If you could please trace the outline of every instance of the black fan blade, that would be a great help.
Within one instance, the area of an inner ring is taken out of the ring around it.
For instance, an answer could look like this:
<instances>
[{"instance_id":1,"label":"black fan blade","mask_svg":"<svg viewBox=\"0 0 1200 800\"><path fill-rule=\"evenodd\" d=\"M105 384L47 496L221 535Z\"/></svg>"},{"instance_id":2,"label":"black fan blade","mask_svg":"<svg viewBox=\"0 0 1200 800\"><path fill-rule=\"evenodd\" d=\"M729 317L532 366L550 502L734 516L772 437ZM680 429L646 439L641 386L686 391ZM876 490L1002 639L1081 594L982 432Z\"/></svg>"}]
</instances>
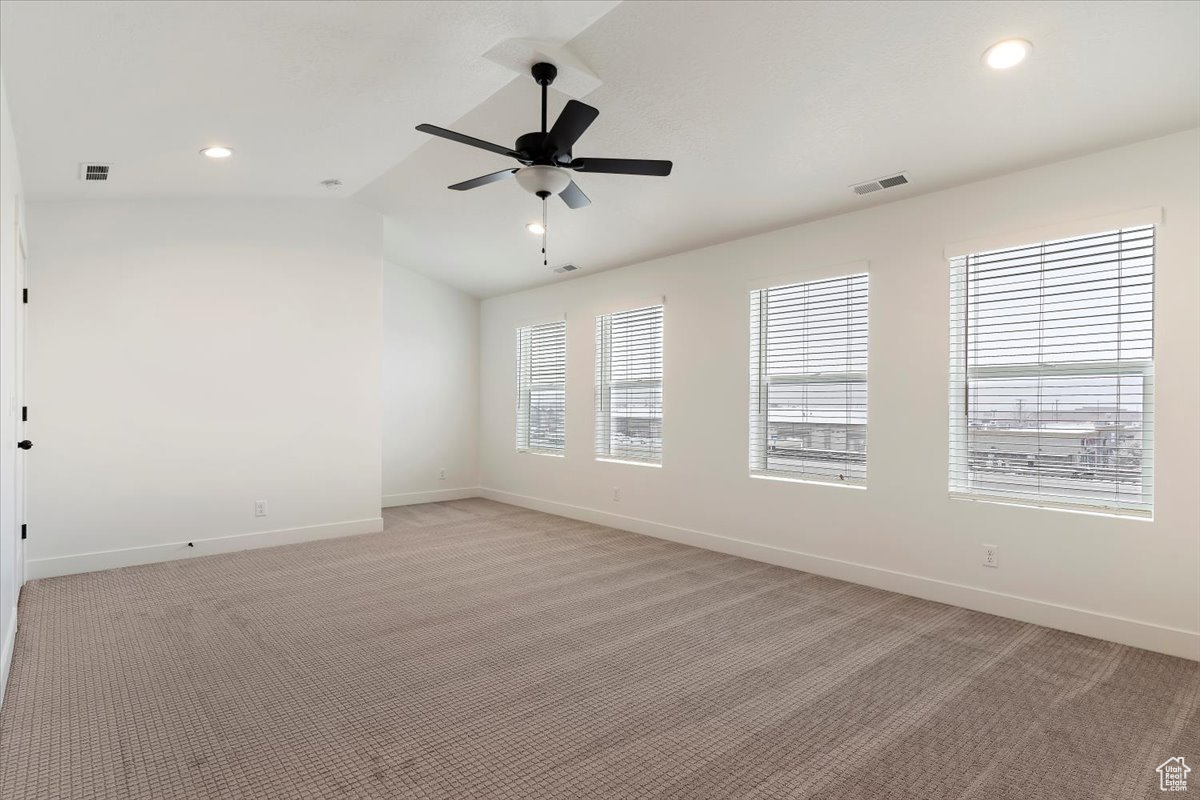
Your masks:
<instances>
[{"instance_id":1,"label":"black fan blade","mask_svg":"<svg viewBox=\"0 0 1200 800\"><path fill-rule=\"evenodd\" d=\"M582 172L604 173L655 176L668 176L672 168L672 162L663 160L624 159L590 158L577 158L570 163L569 168Z\"/></svg>"},{"instance_id":2,"label":"black fan blade","mask_svg":"<svg viewBox=\"0 0 1200 800\"><path fill-rule=\"evenodd\" d=\"M596 108L572 99L568 101L548 134L547 140L554 153L568 153L576 142L598 116L599 112Z\"/></svg>"},{"instance_id":3,"label":"black fan blade","mask_svg":"<svg viewBox=\"0 0 1200 800\"><path fill-rule=\"evenodd\" d=\"M585 207L591 204L590 200L582 191L577 184L572 181L559 194L569 208L574 209Z\"/></svg>"},{"instance_id":4,"label":"black fan blade","mask_svg":"<svg viewBox=\"0 0 1200 800\"><path fill-rule=\"evenodd\" d=\"M508 148L466 135L428 124L422 124L415 127L418 131L499 154L511 157L518 158L518 154Z\"/></svg>"},{"instance_id":5,"label":"black fan blade","mask_svg":"<svg viewBox=\"0 0 1200 800\"><path fill-rule=\"evenodd\" d=\"M462 191L471 189L498 181L517 173L517 167L496 172L452 185L448 189Z\"/></svg>"}]
</instances>

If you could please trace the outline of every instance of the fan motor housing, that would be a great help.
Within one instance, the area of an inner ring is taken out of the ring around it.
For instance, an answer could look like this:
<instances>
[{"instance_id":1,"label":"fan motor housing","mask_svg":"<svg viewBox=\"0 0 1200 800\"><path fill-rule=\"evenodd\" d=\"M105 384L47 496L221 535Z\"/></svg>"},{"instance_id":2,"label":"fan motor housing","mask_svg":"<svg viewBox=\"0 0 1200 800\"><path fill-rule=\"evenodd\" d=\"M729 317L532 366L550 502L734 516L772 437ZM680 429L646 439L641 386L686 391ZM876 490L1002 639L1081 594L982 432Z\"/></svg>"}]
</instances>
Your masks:
<instances>
[{"instance_id":1,"label":"fan motor housing","mask_svg":"<svg viewBox=\"0 0 1200 800\"><path fill-rule=\"evenodd\" d=\"M545 165L568 164L572 158L570 150L558 153L554 153L547 149L547 134L543 132L531 132L518 137L515 143L514 151L523 156L522 160L528 163Z\"/></svg>"}]
</instances>

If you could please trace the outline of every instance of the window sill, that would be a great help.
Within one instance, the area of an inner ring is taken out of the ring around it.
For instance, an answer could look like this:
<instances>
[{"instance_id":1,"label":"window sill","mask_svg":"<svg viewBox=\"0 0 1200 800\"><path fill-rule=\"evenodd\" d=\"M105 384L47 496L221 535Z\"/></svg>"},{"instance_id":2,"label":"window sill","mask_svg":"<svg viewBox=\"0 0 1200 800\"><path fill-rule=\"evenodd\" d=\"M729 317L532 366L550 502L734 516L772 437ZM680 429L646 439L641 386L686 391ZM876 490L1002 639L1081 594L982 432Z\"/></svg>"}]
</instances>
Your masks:
<instances>
[{"instance_id":1,"label":"window sill","mask_svg":"<svg viewBox=\"0 0 1200 800\"><path fill-rule=\"evenodd\" d=\"M517 450L516 452L520 455L535 455L556 458L565 458L565 452L554 452L535 450Z\"/></svg>"},{"instance_id":2,"label":"window sill","mask_svg":"<svg viewBox=\"0 0 1200 800\"><path fill-rule=\"evenodd\" d=\"M979 494L950 491L949 499L1024 508L1047 510L1146 522L1153 521L1153 510L1117 509L1109 507L1080 504L1029 501Z\"/></svg>"},{"instance_id":3,"label":"window sill","mask_svg":"<svg viewBox=\"0 0 1200 800\"><path fill-rule=\"evenodd\" d=\"M596 461L601 462L654 468L661 469L663 465L659 462L654 462L633 460L621 459L597 456Z\"/></svg>"},{"instance_id":4,"label":"window sill","mask_svg":"<svg viewBox=\"0 0 1200 800\"><path fill-rule=\"evenodd\" d=\"M798 484L804 484L862 490L868 489L865 481L831 481L800 477L787 476L774 473L765 473L752 472L748 475L752 479Z\"/></svg>"}]
</instances>

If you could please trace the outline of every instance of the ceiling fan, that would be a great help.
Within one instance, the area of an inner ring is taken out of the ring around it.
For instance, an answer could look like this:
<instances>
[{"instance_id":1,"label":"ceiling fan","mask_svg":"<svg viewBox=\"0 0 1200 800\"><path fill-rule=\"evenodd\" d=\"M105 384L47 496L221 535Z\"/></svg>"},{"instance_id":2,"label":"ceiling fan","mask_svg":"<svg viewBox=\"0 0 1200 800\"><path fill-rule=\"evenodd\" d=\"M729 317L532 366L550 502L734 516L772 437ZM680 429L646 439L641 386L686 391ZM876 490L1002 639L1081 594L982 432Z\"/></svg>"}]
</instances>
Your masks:
<instances>
[{"instance_id":1,"label":"ceiling fan","mask_svg":"<svg viewBox=\"0 0 1200 800\"><path fill-rule=\"evenodd\" d=\"M557 76L557 67L548 63L537 63L531 68L532 76L541 89L541 130L519 136L513 148L509 148L429 124L417 125L416 130L512 158L525 166L506 169L449 186L451 190L463 191L499 181L515 174L518 182L525 190L545 200L552 194L558 194L571 209L586 207L591 202L567 171L655 176L668 176L673 162L662 160L592 158L574 158L572 152L573 146L600 113L597 109L574 99L568 101L553 127L547 129L547 89Z\"/></svg>"}]
</instances>

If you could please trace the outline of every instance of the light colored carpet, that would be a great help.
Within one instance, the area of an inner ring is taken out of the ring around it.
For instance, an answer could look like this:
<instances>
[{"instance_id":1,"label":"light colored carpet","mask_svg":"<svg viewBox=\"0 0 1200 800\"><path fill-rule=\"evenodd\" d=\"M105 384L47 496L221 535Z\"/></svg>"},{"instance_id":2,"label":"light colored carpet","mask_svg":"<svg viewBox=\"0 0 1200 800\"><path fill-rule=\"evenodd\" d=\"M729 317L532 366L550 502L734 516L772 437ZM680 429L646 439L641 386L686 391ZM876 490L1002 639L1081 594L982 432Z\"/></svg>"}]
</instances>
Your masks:
<instances>
[{"instance_id":1,"label":"light colored carpet","mask_svg":"<svg viewBox=\"0 0 1200 800\"><path fill-rule=\"evenodd\" d=\"M1186 756L1200 793L1200 669L1196 663L481 500L385 510L388 530L379 534L37 581L24 588L12 676L0 721L0 797L102 800L229 798L427 798L507 800L530 798L898 798L1146 798L1159 796L1155 767L1171 756Z\"/></svg>"}]
</instances>

